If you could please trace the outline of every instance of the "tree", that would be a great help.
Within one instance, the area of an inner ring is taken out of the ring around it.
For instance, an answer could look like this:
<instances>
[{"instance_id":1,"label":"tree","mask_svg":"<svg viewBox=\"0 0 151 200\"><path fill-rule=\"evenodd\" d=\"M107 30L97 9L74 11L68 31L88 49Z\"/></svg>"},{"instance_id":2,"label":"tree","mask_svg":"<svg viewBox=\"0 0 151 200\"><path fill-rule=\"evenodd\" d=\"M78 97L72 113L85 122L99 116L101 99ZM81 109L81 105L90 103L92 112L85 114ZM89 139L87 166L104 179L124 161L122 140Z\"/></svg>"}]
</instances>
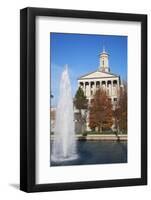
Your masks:
<instances>
[{"instance_id":1,"label":"tree","mask_svg":"<svg viewBox=\"0 0 151 200\"><path fill-rule=\"evenodd\" d=\"M77 110L79 110L78 119L77 119L81 125L81 129L83 129L80 131L84 132L86 121L87 115L88 101L81 87L79 87L75 95L74 102L74 104Z\"/></svg>"},{"instance_id":2,"label":"tree","mask_svg":"<svg viewBox=\"0 0 151 200\"><path fill-rule=\"evenodd\" d=\"M88 105L88 100L86 98L86 96L85 96L83 91L81 87L79 87L75 95L74 102L75 107L79 110L86 109L87 109Z\"/></svg>"},{"instance_id":3,"label":"tree","mask_svg":"<svg viewBox=\"0 0 151 200\"><path fill-rule=\"evenodd\" d=\"M127 85L125 82L122 88L120 88L118 101L113 112L113 114L115 121L116 128L118 131L119 132L127 131Z\"/></svg>"},{"instance_id":4,"label":"tree","mask_svg":"<svg viewBox=\"0 0 151 200\"><path fill-rule=\"evenodd\" d=\"M103 129L107 129L111 128L113 122L112 107L111 101L108 97L105 90L101 89L98 89L95 94L93 99L91 100L89 110L89 125L91 129L95 129L97 128L99 132L102 132Z\"/></svg>"}]
</instances>

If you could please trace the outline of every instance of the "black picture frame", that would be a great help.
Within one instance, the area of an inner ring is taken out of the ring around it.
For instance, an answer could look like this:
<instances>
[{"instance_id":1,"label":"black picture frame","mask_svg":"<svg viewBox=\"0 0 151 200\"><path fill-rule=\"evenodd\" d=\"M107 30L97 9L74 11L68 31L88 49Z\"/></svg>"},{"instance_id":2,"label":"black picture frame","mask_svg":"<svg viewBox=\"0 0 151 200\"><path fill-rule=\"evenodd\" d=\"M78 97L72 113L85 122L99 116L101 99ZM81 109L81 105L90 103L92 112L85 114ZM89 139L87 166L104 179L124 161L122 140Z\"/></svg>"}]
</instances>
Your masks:
<instances>
[{"instance_id":1,"label":"black picture frame","mask_svg":"<svg viewBox=\"0 0 151 200\"><path fill-rule=\"evenodd\" d=\"M52 191L63 190L86 189L94 188L117 187L126 186L143 185L147 185L147 15L139 14L112 13L110 12L100 12L77 10L52 9L44 8L35 8L29 7L21 10L20 13L20 190L27 192L37 192ZM141 178L124 179L110 180L90 181L80 182L60 183L40 184L36 184L35 180L36 172L35 154L36 154L35 146L36 144L35 140L36 134L35 124L36 98L35 90L36 86L36 78L35 74L36 70L35 59L35 29L35 20L37 16L47 16L75 18L92 19L115 20L119 21L141 22L141 156Z\"/></svg>"}]
</instances>

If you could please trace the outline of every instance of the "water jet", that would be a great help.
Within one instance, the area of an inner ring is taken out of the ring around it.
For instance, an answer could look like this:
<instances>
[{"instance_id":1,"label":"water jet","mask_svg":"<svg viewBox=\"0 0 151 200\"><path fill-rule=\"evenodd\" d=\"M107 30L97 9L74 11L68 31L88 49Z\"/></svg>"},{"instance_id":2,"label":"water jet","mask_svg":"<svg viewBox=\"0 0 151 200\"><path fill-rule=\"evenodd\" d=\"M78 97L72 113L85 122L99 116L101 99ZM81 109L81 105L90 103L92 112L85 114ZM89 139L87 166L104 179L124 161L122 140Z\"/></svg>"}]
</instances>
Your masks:
<instances>
[{"instance_id":1,"label":"water jet","mask_svg":"<svg viewBox=\"0 0 151 200\"><path fill-rule=\"evenodd\" d=\"M77 145L75 133L74 114L73 105L73 101L71 89L71 85L69 77L68 69L67 64L66 66L63 72L62 72L60 84L60 89L59 98L56 111L56 120L55 125L54 138L52 146L52 151L51 160L57 162L59 162L67 160L72 160L77 158Z\"/></svg>"}]
</instances>

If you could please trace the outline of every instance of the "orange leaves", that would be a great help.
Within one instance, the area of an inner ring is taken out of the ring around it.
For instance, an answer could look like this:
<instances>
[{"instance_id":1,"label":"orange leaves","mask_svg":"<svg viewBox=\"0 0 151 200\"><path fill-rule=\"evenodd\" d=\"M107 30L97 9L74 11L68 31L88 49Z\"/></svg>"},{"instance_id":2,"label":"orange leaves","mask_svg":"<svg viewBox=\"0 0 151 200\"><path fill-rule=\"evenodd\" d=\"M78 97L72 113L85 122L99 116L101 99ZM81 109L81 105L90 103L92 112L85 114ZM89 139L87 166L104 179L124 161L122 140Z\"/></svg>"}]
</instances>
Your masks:
<instances>
[{"instance_id":1,"label":"orange leaves","mask_svg":"<svg viewBox=\"0 0 151 200\"><path fill-rule=\"evenodd\" d=\"M95 94L93 99L91 101L89 109L89 125L91 129L98 128L99 132L100 131L104 128L110 128L112 125L112 120L113 122L112 115L112 106L111 102L108 97L105 91L101 89L99 90L97 90Z\"/></svg>"}]
</instances>

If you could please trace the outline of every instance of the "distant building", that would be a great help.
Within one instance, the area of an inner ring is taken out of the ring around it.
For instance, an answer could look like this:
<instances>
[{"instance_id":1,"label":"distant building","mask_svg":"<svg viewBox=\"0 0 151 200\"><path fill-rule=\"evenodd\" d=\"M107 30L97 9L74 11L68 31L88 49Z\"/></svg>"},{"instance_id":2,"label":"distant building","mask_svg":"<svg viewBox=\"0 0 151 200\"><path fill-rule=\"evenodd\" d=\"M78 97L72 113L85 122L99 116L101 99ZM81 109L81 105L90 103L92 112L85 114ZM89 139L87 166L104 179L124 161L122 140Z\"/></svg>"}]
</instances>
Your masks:
<instances>
[{"instance_id":1,"label":"distant building","mask_svg":"<svg viewBox=\"0 0 151 200\"><path fill-rule=\"evenodd\" d=\"M55 107L51 107L50 112L50 116L51 122L50 126L51 132L54 132L55 127L56 113L56 108Z\"/></svg>"}]
</instances>

